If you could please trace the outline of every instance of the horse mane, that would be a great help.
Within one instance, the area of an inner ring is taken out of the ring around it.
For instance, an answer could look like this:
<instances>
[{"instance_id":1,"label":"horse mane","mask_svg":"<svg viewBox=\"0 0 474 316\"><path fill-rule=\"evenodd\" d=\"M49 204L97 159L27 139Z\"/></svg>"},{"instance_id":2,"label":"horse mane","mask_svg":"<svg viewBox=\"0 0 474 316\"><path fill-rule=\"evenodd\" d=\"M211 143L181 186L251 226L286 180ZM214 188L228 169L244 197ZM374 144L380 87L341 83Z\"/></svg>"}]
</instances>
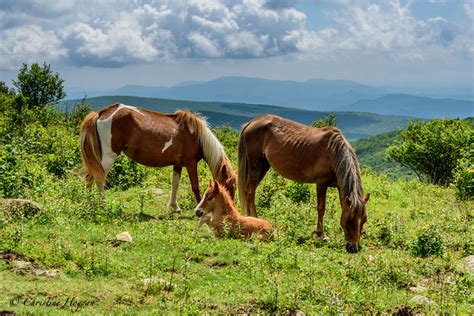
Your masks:
<instances>
[{"instance_id":1,"label":"horse mane","mask_svg":"<svg viewBox=\"0 0 474 316\"><path fill-rule=\"evenodd\" d=\"M338 128L332 128L333 134L329 142L329 146L331 151L333 163L333 168L335 172L338 186L341 189L342 197L349 196L352 202L351 211L359 210L360 211L364 209L363 198L363 193L361 177L359 164L355 152L352 147L342 134Z\"/></svg>"},{"instance_id":2,"label":"horse mane","mask_svg":"<svg viewBox=\"0 0 474 316\"><path fill-rule=\"evenodd\" d=\"M184 110L178 110L174 113L175 121L179 124L185 124L191 133L192 134L197 136L202 147L204 158L211 170L212 174L215 179L219 178L222 170L221 166L229 161L224 151L223 147L215 135L211 131L205 118L190 111Z\"/></svg>"}]
</instances>

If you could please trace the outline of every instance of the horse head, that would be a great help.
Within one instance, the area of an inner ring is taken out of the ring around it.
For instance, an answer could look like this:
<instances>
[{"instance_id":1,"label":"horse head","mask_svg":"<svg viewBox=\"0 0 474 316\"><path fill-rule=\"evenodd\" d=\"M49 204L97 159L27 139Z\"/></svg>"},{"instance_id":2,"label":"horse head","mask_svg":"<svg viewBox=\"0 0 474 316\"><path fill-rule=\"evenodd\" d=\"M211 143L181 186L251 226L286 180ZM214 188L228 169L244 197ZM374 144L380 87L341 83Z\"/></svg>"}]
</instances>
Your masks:
<instances>
[{"instance_id":1,"label":"horse head","mask_svg":"<svg viewBox=\"0 0 474 316\"><path fill-rule=\"evenodd\" d=\"M360 251L360 238L362 231L363 226L367 219L367 212L366 205L369 199L370 194L365 195L367 196L360 198L360 201L354 201L351 197L347 196L344 197L341 202L342 211L340 223L343 229L345 237L346 243L346 251L350 253L354 253Z\"/></svg>"},{"instance_id":2,"label":"horse head","mask_svg":"<svg viewBox=\"0 0 474 316\"><path fill-rule=\"evenodd\" d=\"M213 212L217 206L218 202L218 198L220 195L219 189L219 185L217 181L210 180L208 187L205 192L201 200L195 209L196 216L201 217Z\"/></svg>"}]
</instances>

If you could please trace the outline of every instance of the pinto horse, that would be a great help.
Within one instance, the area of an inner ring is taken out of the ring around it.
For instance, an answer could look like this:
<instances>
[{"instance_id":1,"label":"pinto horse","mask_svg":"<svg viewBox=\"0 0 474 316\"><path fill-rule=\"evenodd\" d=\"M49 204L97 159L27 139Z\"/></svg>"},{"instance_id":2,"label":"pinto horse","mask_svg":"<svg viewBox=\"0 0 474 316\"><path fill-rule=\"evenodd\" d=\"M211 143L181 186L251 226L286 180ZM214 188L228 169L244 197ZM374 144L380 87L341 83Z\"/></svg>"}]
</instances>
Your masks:
<instances>
[{"instance_id":1,"label":"pinto horse","mask_svg":"<svg viewBox=\"0 0 474 316\"><path fill-rule=\"evenodd\" d=\"M238 155L238 183L240 200L242 211L247 210L248 214L256 217L255 202L255 192L258 185L271 166L284 177L296 181L306 183L317 183L317 204L318 218L316 230L316 235L324 240L328 239L324 232L323 225L323 218L325 210L327 187L338 187L342 212L340 222L344 232L346 243L346 251L356 253L359 249L360 236L363 225L367 219L366 204L370 195L364 197L361 180L359 165L354 150L338 129L333 127L319 128L314 128L273 115L263 115L252 120L243 127L240 137Z\"/></svg>"},{"instance_id":2,"label":"pinto horse","mask_svg":"<svg viewBox=\"0 0 474 316\"><path fill-rule=\"evenodd\" d=\"M172 210L179 211L176 199L182 167L186 167L191 182L191 186L197 202L200 200L197 165L200 160L204 159L210 168L214 179L220 182L233 197L235 193L235 186L236 176L221 144L209 128L205 120L197 115L187 111L179 110L172 114L165 114L118 103L107 106L98 112L90 112L81 124L81 150L87 186L90 188L95 180L102 201L104 197L104 187L106 176L113 165L118 155L123 152L131 159L146 166L155 167L173 166L172 190L169 205ZM227 167L226 172L222 173L222 167Z\"/></svg>"},{"instance_id":3,"label":"pinto horse","mask_svg":"<svg viewBox=\"0 0 474 316\"><path fill-rule=\"evenodd\" d=\"M238 237L249 237L253 234L257 234L263 240L267 238L272 226L265 220L253 217L243 216L239 213L234 205L234 201L229 195L227 191L216 181L211 180L207 189L202 199L195 209L196 215L201 218L198 228L205 223L213 229L216 237L220 237L224 236L226 224L229 229L229 233L233 236Z\"/></svg>"}]
</instances>

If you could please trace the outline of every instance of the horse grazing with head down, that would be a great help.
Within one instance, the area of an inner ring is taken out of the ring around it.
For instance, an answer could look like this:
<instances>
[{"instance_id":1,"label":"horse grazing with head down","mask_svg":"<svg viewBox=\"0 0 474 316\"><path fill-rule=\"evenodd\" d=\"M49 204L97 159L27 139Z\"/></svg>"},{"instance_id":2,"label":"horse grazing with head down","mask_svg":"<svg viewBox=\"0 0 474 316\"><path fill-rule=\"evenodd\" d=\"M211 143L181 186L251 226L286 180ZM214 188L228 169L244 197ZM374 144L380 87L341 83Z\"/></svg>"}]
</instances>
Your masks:
<instances>
[{"instance_id":1,"label":"horse grazing with head down","mask_svg":"<svg viewBox=\"0 0 474 316\"><path fill-rule=\"evenodd\" d=\"M314 128L273 115L263 115L252 120L243 127L240 137L238 155L238 181L240 201L242 210L253 216L257 216L255 208L255 192L258 185L270 167L286 178L303 183L317 183L317 204L318 217L316 233L323 241L327 239L323 227L327 187L338 187L342 212L340 222L344 232L346 243L346 251L356 253L359 249L360 237L363 226L367 219L366 204L370 195L364 197L361 180L359 165L354 151L342 134L337 128L330 127L322 128Z\"/></svg>"},{"instance_id":2,"label":"horse grazing with head down","mask_svg":"<svg viewBox=\"0 0 474 316\"><path fill-rule=\"evenodd\" d=\"M106 107L99 111L89 113L83 121L81 127L81 150L86 181L89 188L96 182L101 199L104 200L104 187L106 176L110 170L119 154L123 152L131 159L146 166L159 167L173 165L172 191L169 205L174 211L179 211L176 199L182 167L187 169L196 201L200 201L197 165L200 160L204 159L210 168L214 179L223 185L233 198L235 191L235 184L236 176L222 146L210 129L204 119L193 113L179 110L172 114L165 114L117 103ZM227 167L226 172L222 173L222 167Z\"/></svg>"},{"instance_id":3,"label":"horse grazing with head down","mask_svg":"<svg viewBox=\"0 0 474 316\"><path fill-rule=\"evenodd\" d=\"M272 226L266 221L259 218L243 216L235 208L233 199L229 196L228 192L216 181L211 180L207 189L202 199L195 209L196 215L201 218L198 228L205 223L213 229L216 237L220 237L224 236L226 227L228 227L231 236L248 238L253 234L257 234L262 241L267 238Z\"/></svg>"}]
</instances>

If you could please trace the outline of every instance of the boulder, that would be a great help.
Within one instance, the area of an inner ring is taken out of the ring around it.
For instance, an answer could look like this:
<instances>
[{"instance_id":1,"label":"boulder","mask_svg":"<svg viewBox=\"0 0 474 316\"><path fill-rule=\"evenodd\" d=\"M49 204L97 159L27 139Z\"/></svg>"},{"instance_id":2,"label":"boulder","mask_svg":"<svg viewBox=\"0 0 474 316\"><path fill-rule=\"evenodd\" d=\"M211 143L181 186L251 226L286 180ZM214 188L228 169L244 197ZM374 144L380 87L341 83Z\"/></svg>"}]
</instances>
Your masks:
<instances>
[{"instance_id":1,"label":"boulder","mask_svg":"<svg viewBox=\"0 0 474 316\"><path fill-rule=\"evenodd\" d=\"M474 255L470 255L470 256L464 258L462 264L465 270L466 270L472 275L474 275Z\"/></svg>"},{"instance_id":2,"label":"boulder","mask_svg":"<svg viewBox=\"0 0 474 316\"><path fill-rule=\"evenodd\" d=\"M132 237L128 231L124 231L116 235L116 239L117 241L126 242L131 242L133 241Z\"/></svg>"}]
</instances>

